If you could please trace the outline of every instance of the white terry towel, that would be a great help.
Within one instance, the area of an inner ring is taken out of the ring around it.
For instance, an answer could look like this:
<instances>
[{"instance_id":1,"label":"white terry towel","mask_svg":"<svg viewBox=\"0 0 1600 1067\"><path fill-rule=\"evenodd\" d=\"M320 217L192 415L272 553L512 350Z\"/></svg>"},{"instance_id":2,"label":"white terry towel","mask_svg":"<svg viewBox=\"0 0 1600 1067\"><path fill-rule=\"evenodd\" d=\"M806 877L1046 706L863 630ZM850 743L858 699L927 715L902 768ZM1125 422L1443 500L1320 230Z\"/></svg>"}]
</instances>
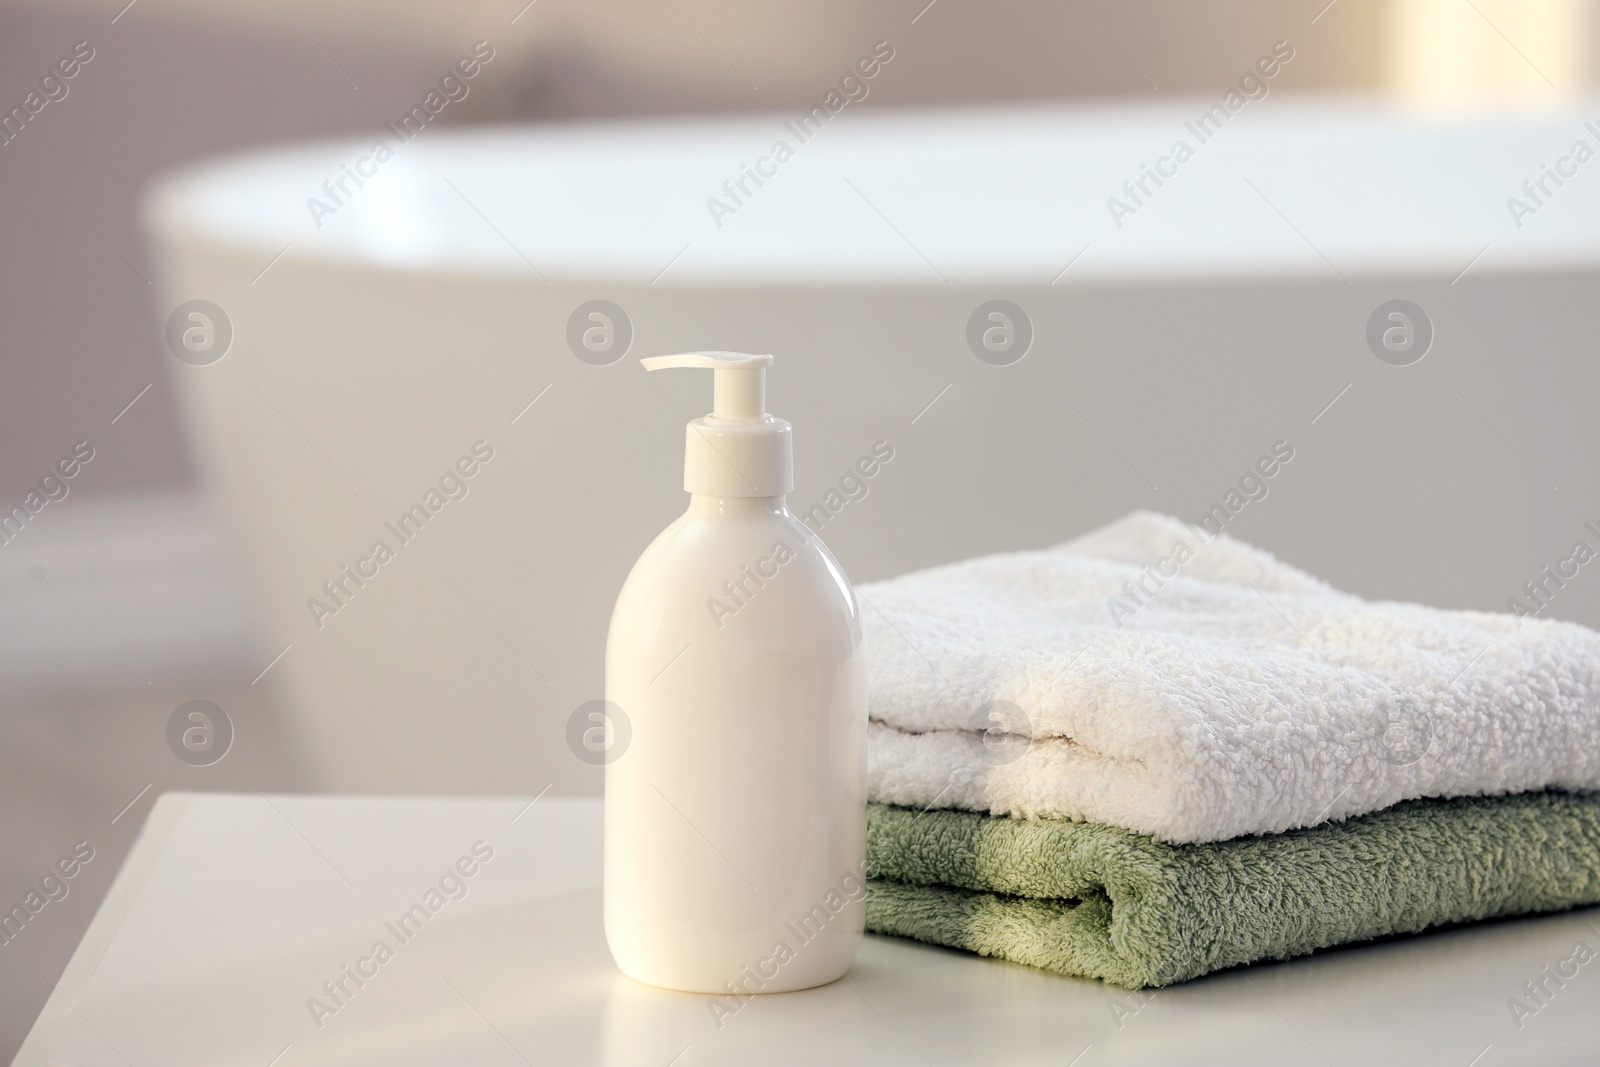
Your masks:
<instances>
[{"instance_id":1,"label":"white terry towel","mask_svg":"<svg viewBox=\"0 0 1600 1067\"><path fill-rule=\"evenodd\" d=\"M1106 822L1173 842L1202 842L1291 829L1374 811L1408 798L1514 792L1545 787L1600 789L1600 634L1577 624L1362 599L1345 594L1255 548L1160 515L1139 512L1052 549L983 557L861 587L869 652L869 794L881 803Z\"/></svg>"}]
</instances>

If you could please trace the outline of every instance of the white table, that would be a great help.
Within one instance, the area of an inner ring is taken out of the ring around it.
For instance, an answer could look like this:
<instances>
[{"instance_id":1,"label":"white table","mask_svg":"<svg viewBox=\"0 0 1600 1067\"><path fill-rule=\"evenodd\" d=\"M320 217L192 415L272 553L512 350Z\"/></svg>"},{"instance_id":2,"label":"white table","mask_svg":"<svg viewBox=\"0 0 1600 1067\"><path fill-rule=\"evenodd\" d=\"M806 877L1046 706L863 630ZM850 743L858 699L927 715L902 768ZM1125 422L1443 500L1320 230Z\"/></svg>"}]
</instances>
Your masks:
<instances>
[{"instance_id":1,"label":"white table","mask_svg":"<svg viewBox=\"0 0 1600 1067\"><path fill-rule=\"evenodd\" d=\"M1518 1028L1506 1002L1581 942L1600 950L1600 912L1594 910L1465 928L1228 972L1144 996L898 939L870 937L848 979L820 989L752 1000L717 1029L705 997L654 990L624 979L611 965L600 923L600 804L586 800L313 797L248 795L163 796L15 1063L20 1064L248 1067L577 1064L677 1067L710 1064L1030 1064L1084 1067L1115 1063L1438 1064L1450 1067L1600 1063L1600 958L1584 967ZM480 840L494 851L463 883L468 889L401 942L388 927ZM392 959L362 965L371 975L317 1026L307 1002L345 967L358 965L380 938L393 948Z\"/></svg>"}]
</instances>

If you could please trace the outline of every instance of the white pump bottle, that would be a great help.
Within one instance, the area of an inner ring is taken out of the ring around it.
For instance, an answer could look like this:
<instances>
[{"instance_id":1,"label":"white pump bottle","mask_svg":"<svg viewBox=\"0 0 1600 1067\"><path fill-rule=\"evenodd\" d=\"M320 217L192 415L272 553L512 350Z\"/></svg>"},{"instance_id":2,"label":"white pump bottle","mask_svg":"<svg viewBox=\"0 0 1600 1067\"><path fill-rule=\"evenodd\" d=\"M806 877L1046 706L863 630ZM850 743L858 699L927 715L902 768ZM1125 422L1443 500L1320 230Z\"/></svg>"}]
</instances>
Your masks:
<instances>
[{"instance_id":1,"label":"white pump bottle","mask_svg":"<svg viewBox=\"0 0 1600 1067\"><path fill-rule=\"evenodd\" d=\"M834 981L847 971L863 938L865 886L865 695L862 633L855 594L839 565L817 537L786 508L793 481L791 424L765 413L765 374L771 355L701 352L643 359L646 371L683 367L714 370L714 411L687 424L684 487L691 495L688 510L647 547L622 587L611 621L606 654L606 698L632 734L605 771L604 922L610 951L625 974L653 986L725 996L801 989Z\"/></svg>"}]
</instances>

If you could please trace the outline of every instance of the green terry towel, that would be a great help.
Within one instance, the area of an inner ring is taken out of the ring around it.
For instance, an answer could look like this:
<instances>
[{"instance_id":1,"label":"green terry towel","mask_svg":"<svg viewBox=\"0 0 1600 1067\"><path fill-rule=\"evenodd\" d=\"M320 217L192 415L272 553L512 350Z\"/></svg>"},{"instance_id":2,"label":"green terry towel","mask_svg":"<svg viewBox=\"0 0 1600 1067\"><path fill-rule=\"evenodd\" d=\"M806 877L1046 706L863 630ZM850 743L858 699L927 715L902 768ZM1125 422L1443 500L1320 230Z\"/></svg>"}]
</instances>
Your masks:
<instances>
[{"instance_id":1,"label":"green terry towel","mask_svg":"<svg viewBox=\"0 0 1600 1067\"><path fill-rule=\"evenodd\" d=\"M926 811L872 804L869 811L867 929L995 956L1065 975L1092 977L1129 988L1168 985L1237 964L1302 955L1321 948L1453 923L1564 909L1600 901L1600 794L1537 792L1497 797L1410 801L1373 814L1286 833L1177 846L1113 826L1080 822L1000 818L960 811Z\"/></svg>"}]
</instances>

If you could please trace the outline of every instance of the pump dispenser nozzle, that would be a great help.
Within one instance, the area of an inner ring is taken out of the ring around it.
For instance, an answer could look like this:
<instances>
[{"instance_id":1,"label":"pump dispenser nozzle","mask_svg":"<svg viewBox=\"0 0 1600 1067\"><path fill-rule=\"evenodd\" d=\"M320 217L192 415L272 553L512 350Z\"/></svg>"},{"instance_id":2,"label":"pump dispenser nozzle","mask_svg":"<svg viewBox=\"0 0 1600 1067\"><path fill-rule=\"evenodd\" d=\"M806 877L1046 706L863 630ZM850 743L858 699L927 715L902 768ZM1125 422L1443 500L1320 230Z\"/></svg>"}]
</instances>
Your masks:
<instances>
[{"instance_id":1,"label":"pump dispenser nozzle","mask_svg":"<svg viewBox=\"0 0 1600 1067\"><path fill-rule=\"evenodd\" d=\"M766 497L786 494L793 489L792 430L789 423L765 413L765 372L774 360L770 354L705 351L642 358L641 364L648 371L678 368L710 369L714 372L712 413L688 423L686 435L684 489L689 492L724 497Z\"/></svg>"},{"instance_id":2,"label":"pump dispenser nozzle","mask_svg":"<svg viewBox=\"0 0 1600 1067\"><path fill-rule=\"evenodd\" d=\"M709 417L732 421L746 421L760 418L765 412L765 369L774 362L770 354L756 355L732 352L708 351L642 358L641 363L647 371L678 368L713 369L713 411Z\"/></svg>"}]
</instances>

